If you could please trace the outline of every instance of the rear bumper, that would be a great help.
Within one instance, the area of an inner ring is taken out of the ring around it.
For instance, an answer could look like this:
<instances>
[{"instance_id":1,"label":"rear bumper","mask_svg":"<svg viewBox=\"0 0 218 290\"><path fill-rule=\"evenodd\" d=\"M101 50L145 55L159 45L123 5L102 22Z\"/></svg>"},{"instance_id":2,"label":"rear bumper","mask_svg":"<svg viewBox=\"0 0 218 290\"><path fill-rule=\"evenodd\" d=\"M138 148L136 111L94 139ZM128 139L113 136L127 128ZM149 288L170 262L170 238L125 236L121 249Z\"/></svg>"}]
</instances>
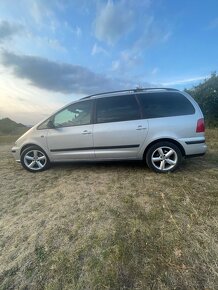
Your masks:
<instances>
[{"instance_id":1,"label":"rear bumper","mask_svg":"<svg viewBox=\"0 0 218 290\"><path fill-rule=\"evenodd\" d=\"M207 150L207 146L205 142L205 138L201 137L196 137L192 138L188 138L180 139L179 141L180 143L183 147L185 151L185 156L188 157L201 156L205 154Z\"/></svg>"}]
</instances>

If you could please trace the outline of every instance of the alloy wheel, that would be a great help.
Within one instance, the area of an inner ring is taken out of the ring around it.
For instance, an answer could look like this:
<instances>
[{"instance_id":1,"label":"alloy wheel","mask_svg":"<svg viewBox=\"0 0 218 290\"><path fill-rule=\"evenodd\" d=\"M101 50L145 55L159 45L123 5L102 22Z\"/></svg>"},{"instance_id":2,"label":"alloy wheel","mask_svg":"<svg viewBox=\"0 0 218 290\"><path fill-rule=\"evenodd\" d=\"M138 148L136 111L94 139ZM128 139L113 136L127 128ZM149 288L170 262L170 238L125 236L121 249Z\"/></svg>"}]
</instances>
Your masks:
<instances>
[{"instance_id":1,"label":"alloy wheel","mask_svg":"<svg viewBox=\"0 0 218 290\"><path fill-rule=\"evenodd\" d=\"M178 161L178 156L175 150L172 148L165 146L161 146L163 147L158 147L153 153L151 157L151 160L154 167L160 171L168 171L173 169L176 165Z\"/></svg>"},{"instance_id":2,"label":"alloy wheel","mask_svg":"<svg viewBox=\"0 0 218 290\"><path fill-rule=\"evenodd\" d=\"M32 150L28 151L24 156L24 160L23 158L24 163L28 169L29 168L32 171L42 170L46 165L47 164L47 160L46 156L42 151L38 150L34 149L36 150Z\"/></svg>"}]
</instances>

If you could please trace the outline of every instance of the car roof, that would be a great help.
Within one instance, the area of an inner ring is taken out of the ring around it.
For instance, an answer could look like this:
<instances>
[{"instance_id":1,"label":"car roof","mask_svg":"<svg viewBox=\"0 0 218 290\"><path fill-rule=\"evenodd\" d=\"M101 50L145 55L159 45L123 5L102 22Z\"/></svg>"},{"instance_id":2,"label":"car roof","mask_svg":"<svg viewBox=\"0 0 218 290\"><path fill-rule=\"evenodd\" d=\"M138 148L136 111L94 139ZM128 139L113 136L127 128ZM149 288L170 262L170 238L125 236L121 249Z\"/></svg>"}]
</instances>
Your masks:
<instances>
[{"instance_id":1,"label":"car roof","mask_svg":"<svg viewBox=\"0 0 218 290\"><path fill-rule=\"evenodd\" d=\"M176 91L178 92L179 90L171 88L163 88L159 87L161 88L141 88L131 89L121 90L105 92L94 94L82 98L79 100L92 99L97 98L117 95L117 94L121 95L125 95L138 93L147 92L158 92L156 91L163 92L169 91L171 92Z\"/></svg>"}]
</instances>

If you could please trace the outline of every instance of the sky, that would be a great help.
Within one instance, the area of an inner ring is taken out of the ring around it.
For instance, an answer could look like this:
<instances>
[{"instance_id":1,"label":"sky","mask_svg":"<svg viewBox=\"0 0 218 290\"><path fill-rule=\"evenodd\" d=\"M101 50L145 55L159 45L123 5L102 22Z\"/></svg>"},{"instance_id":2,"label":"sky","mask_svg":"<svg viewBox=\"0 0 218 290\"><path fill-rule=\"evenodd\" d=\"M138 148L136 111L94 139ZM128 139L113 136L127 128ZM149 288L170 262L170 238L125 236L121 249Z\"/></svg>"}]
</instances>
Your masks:
<instances>
[{"instance_id":1,"label":"sky","mask_svg":"<svg viewBox=\"0 0 218 290\"><path fill-rule=\"evenodd\" d=\"M35 124L65 104L91 94L106 91L139 87L171 87L180 89L191 88L210 76L211 72L217 71L218 67L218 0L86 0L0 0L0 118L8 117L16 121L29 125Z\"/></svg>"}]
</instances>

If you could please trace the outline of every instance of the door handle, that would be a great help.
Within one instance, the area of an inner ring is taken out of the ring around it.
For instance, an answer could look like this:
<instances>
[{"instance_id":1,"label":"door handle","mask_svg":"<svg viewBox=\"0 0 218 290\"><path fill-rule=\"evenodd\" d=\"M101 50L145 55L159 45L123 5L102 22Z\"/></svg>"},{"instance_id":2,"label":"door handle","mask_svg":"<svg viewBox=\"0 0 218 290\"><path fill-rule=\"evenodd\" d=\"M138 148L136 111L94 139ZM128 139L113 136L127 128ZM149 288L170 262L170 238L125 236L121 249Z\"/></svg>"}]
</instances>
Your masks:
<instances>
[{"instance_id":1,"label":"door handle","mask_svg":"<svg viewBox=\"0 0 218 290\"><path fill-rule=\"evenodd\" d=\"M148 128L141 126L143 125L138 125L137 129L135 130L144 130Z\"/></svg>"},{"instance_id":2,"label":"door handle","mask_svg":"<svg viewBox=\"0 0 218 290\"><path fill-rule=\"evenodd\" d=\"M92 134L91 131L85 130L82 132L83 135Z\"/></svg>"}]
</instances>

